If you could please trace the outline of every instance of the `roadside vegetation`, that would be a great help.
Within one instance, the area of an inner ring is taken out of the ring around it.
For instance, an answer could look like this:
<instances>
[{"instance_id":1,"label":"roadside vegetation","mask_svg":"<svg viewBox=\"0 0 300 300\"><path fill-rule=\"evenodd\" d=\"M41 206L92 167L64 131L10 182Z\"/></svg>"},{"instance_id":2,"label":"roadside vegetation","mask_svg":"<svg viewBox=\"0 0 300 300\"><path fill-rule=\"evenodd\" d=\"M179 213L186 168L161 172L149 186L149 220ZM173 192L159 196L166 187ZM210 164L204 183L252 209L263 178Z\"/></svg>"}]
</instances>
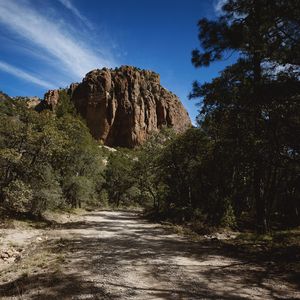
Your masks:
<instances>
[{"instance_id":1,"label":"roadside vegetation","mask_svg":"<svg viewBox=\"0 0 300 300\"><path fill-rule=\"evenodd\" d=\"M97 200L104 181L102 155L101 150L91 136L84 122L76 115L66 94L62 90L61 95L62 101L55 112L45 110L39 113L27 107L25 102L21 101L8 99L0 102L0 205L3 214L38 216L47 209L59 209L80 207L84 203L92 204Z\"/></svg>"},{"instance_id":2,"label":"roadside vegetation","mask_svg":"<svg viewBox=\"0 0 300 300\"><path fill-rule=\"evenodd\" d=\"M62 210L79 207L140 207L145 209L149 217L189 226L199 234L220 228L228 228L264 234L295 228L300 225L300 166L299 161L300 137L300 94L299 73L300 9L297 1L259 1L229 0L223 7L223 13L219 19L211 21L203 19L198 22L200 50L193 50L192 61L195 67L204 67L235 54L235 63L223 70L218 77L207 83L195 82L190 97L198 99L200 108L196 127L190 129L181 135L175 135L168 127L155 134L141 147L134 149L118 149L111 151L92 138L84 122L77 114L66 92L62 89L59 104L54 111L44 110L37 112L27 107L24 101L11 99L6 95L0 101L0 207L3 215L14 215L41 216L45 210L54 209Z\"/></svg>"},{"instance_id":3,"label":"roadside vegetation","mask_svg":"<svg viewBox=\"0 0 300 300\"><path fill-rule=\"evenodd\" d=\"M300 86L299 82L300 8L296 1L256 1L230 0L223 7L223 13L219 19L211 21L203 19L198 22L200 49L193 50L192 61L195 67L207 67L232 55L236 58L235 63L223 70L218 77L207 83L194 82L190 97L199 99L199 111L197 128L192 128L179 137L165 131L156 135L130 156L118 157L123 163L122 174L118 174L119 178L124 178L130 188L120 187L118 198L129 198L128 191L136 191L135 199L142 199L141 205L151 208L153 217L168 220L175 223L190 224L198 232L205 232L209 228L230 228L260 233L264 236L275 231L296 228L300 225L300 167L299 163L300 135Z\"/></svg>"}]
</instances>

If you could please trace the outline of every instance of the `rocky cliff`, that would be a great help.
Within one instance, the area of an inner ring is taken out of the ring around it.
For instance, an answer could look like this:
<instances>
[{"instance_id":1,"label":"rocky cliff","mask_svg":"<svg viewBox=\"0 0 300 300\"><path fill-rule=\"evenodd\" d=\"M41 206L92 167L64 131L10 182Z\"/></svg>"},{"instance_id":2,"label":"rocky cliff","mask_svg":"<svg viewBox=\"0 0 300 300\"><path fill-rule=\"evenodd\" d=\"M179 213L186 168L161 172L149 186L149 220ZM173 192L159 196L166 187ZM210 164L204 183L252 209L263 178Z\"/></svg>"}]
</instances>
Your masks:
<instances>
[{"instance_id":1,"label":"rocky cliff","mask_svg":"<svg viewBox=\"0 0 300 300\"><path fill-rule=\"evenodd\" d=\"M134 67L124 66L113 70L105 68L93 70L87 74L81 83L77 84L72 84L69 89L69 93L78 111L87 122L87 124L93 136L97 139L103 140L106 145L115 146L133 147L144 142L151 133L159 131L164 126L171 127L178 132L182 132L191 126L191 121L186 111L177 96L167 90L160 85L160 79L159 75L151 71L141 70ZM57 103L59 94L55 91L49 91L45 96L45 101L53 108Z\"/></svg>"}]
</instances>

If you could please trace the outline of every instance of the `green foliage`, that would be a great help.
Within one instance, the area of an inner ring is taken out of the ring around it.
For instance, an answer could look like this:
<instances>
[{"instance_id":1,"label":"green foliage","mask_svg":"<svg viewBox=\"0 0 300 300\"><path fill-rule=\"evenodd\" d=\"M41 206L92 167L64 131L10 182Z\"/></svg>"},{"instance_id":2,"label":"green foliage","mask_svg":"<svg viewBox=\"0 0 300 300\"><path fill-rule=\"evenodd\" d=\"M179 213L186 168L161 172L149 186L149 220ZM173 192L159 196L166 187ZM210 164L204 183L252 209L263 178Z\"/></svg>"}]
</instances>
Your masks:
<instances>
[{"instance_id":1,"label":"green foliage","mask_svg":"<svg viewBox=\"0 0 300 300\"><path fill-rule=\"evenodd\" d=\"M75 177L68 178L66 182L64 184L64 192L68 201L68 202L73 208L77 207L81 208L83 202L93 202L92 200L96 197L95 192L95 188L93 180L90 179L84 176L73 176Z\"/></svg>"},{"instance_id":2,"label":"green foliage","mask_svg":"<svg viewBox=\"0 0 300 300\"><path fill-rule=\"evenodd\" d=\"M215 61L221 60L231 52L236 52L239 57L235 64L226 68L219 76L209 83L201 84L194 82L191 97L200 97L203 104L198 119L199 124L209 138L216 142L217 149L221 149L223 158L219 162L227 169L226 180L220 185L224 188L221 193L224 199L230 199L237 215L248 210L248 212L255 211L257 229L264 232L268 231L272 220L280 214L281 222L287 224L287 218L295 225L299 222L300 193L299 188L299 139L295 139L295 135L299 136L300 128L299 118L300 114L299 55L300 35L299 16L300 6L298 1L262 1L228 0L223 7L223 14L217 21L199 20L199 39L202 50L194 50L192 61L196 67L208 66Z\"/></svg>"},{"instance_id":3,"label":"green foliage","mask_svg":"<svg viewBox=\"0 0 300 300\"><path fill-rule=\"evenodd\" d=\"M256 220L251 220L258 230L267 231L271 224L294 225L299 223L300 198L299 183L299 149L300 120L299 49L300 41L299 14L300 6L297 1L266 1L227 0L223 8L223 14L219 19L212 21L205 19L199 20L199 31L200 49L193 52L192 62L197 67L202 67L223 59L235 51L238 58L236 63L228 67L209 83L194 83L191 97L200 97L202 104L198 119L198 126L177 137L167 137L163 134L154 135L141 148L134 152L135 158L124 155L111 156L106 174L110 199L120 199L128 196L128 191L134 188L138 201L146 207L152 206L156 214L180 222L197 222L215 226L236 227L240 219L247 215L252 218L256 214Z\"/></svg>"},{"instance_id":4,"label":"green foliage","mask_svg":"<svg viewBox=\"0 0 300 300\"><path fill-rule=\"evenodd\" d=\"M137 151L137 156L134 162L133 173L134 177L137 187L140 191L140 204L147 208L152 206L156 212L159 212L161 208L161 202L165 195L166 187L161 180L160 166L160 162L159 162L162 150L170 141L174 139L174 132L166 128L161 130L161 132L153 134Z\"/></svg>"},{"instance_id":5,"label":"green foliage","mask_svg":"<svg viewBox=\"0 0 300 300\"><path fill-rule=\"evenodd\" d=\"M166 185L161 181L159 163L159 159L161 152L165 145L171 141L174 137L174 133L168 129L164 129L159 133L153 134L141 147L134 150L123 149L121 148L114 152L110 152L105 172L105 187L108 197L108 201L114 206L141 206L148 209L153 207L157 213L161 208L160 206L165 194Z\"/></svg>"},{"instance_id":6,"label":"green foliage","mask_svg":"<svg viewBox=\"0 0 300 300\"><path fill-rule=\"evenodd\" d=\"M30 186L30 185L27 184L20 180L16 179L17 180L12 181L4 188L3 189L4 202L4 206L10 210L16 212L21 213L29 211L31 207L31 203L33 198L33 192Z\"/></svg>"},{"instance_id":7,"label":"green foliage","mask_svg":"<svg viewBox=\"0 0 300 300\"><path fill-rule=\"evenodd\" d=\"M61 117L67 115L65 114L76 115L76 111L75 107L68 94L66 90L63 89L59 91L59 98L58 103L55 109L57 117Z\"/></svg>"},{"instance_id":8,"label":"green foliage","mask_svg":"<svg viewBox=\"0 0 300 300\"><path fill-rule=\"evenodd\" d=\"M158 213L163 217L171 219L176 222L199 221L207 225L221 225L234 226L234 216L232 216L232 208L225 199L223 195L230 195L230 191L226 187L228 180L228 171L218 159L221 154L218 143L209 139L203 130L199 128L191 128L183 134L169 139L163 144L156 144L155 151L151 150L147 147L142 147L141 152L142 152L141 159L137 162L140 167L140 175L135 177L147 191L151 188L151 194L156 201L153 201L153 206Z\"/></svg>"},{"instance_id":9,"label":"green foliage","mask_svg":"<svg viewBox=\"0 0 300 300\"><path fill-rule=\"evenodd\" d=\"M224 69L218 77L207 83L194 82L190 98L200 98L201 106L197 120L199 128L192 128L177 136L165 129L151 137L144 145L134 150L119 149L109 153L93 140L84 122L76 116L74 106L65 90L61 90L59 102L54 112L44 111L39 114L25 107L24 101L12 100L3 95L0 102L0 204L14 211L29 211L36 214L50 207L79 206L85 203L102 203L102 205L125 206L136 204L152 209L157 216L181 223L194 223L201 230L206 226L236 227L243 220L249 218L249 227L266 233L272 226L294 226L300 223L300 138L300 1L229 0L224 3L222 16L215 20L202 19L198 22L200 47L192 52L192 62L195 67L206 67L235 53L237 59L234 64Z\"/></svg>"},{"instance_id":10,"label":"green foliage","mask_svg":"<svg viewBox=\"0 0 300 300\"><path fill-rule=\"evenodd\" d=\"M24 101L10 100L0 106L0 205L17 212L27 212L38 215L45 210L69 205L73 207L81 206L83 203L92 202L96 203L100 201L99 195L103 187L103 153L91 136L85 124L70 111L68 105L62 105L58 111L59 115L47 110L38 113L27 108Z\"/></svg>"},{"instance_id":11,"label":"green foliage","mask_svg":"<svg viewBox=\"0 0 300 300\"><path fill-rule=\"evenodd\" d=\"M231 200L227 198L228 199L224 199L223 204L222 202L223 206L221 209L223 213L221 218L220 221L220 225L223 227L232 227L230 228L236 227L236 218L235 213L233 207L231 203Z\"/></svg>"},{"instance_id":12,"label":"green foliage","mask_svg":"<svg viewBox=\"0 0 300 300\"><path fill-rule=\"evenodd\" d=\"M128 194L130 190L134 183L131 172L134 158L130 152L119 148L116 152L112 152L109 157L105 172L105 177L106 181L105 186L108 194L108 198L110 203L115 206L119 206L121 203L125 204L128 200Z\"/></svg>"},{"instance_id":13,"label":"green foliage","mask_svg":"<svg viewBox=\"0 0 300 300\"><path fill-rule=\"evenodd\" d=\"M33 188L33 199L30 211L34 214L38 215L39 214L47 209L63 208L65 205L65 200L63 197L63 193L62 188L60 184L59 179L52 167L49 165L40 166L39 173L35 175L34 181L31 180Z\"/></svg>"}]
</instances>

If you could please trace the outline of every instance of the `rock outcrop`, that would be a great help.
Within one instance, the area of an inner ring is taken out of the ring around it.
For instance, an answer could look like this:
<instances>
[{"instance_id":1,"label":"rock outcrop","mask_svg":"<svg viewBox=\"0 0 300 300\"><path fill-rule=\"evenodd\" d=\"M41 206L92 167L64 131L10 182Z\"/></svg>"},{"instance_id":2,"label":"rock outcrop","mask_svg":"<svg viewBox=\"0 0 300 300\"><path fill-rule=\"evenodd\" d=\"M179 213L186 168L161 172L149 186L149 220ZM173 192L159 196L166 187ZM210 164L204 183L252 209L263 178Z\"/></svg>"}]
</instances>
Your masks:
<instances>
[{"instance_id":1,"label":"rock outcrop","mask_svg":"<svg viewBox=\"0 0 300 300\"><path fill-rule=\"evenodd\" d=\"M30 97L26 100L26 104L28 108L35 108L39 106L41 102L41 101L42 100L37 97Z\"/></svg>"},{"instance_id":2,"label":"rock outcrop","mask_svg":"<svg viewBox=\"0 0 300 300\"><path fill-rule=\"evenodd\" d=\"M102 140L107 146L117 146L132 147L142 144L151 133L159 131L163 126L171 127L177 132L182 132L192 125L188 114L181 103L178 97L161 86L159 75L151 71L141 70L134 67L123 66L114 70L105 68L93 70L87 74L81 83L77 84L72 84L69 89L69 93L78 111L86 121L92 135L97 139ZM46 94L45 101L52 107L56 105L58 100L56 91L50 91Z\"/></svg>"},{"instance_id":3,"label":"rock outcrop","mask_svg":"<svg viewBox=\"0 0 300 300\"><path fill-rule=\"evenodd\" d=\"M57 104L58 104L59 98L59 90L49 90L44 96L44 100L46 104L50 109L54 109Z\"/></svg>"}]
</instances>

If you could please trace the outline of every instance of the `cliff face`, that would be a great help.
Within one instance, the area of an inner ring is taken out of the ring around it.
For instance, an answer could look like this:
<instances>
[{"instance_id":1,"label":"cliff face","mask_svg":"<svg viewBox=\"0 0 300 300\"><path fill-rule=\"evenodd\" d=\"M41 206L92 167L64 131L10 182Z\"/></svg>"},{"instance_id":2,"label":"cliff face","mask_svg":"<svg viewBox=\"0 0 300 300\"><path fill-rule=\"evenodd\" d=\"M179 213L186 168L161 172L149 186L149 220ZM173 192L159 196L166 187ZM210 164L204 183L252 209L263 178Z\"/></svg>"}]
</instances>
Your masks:
<instances>
[{"instance_id":1,"label":"cliff face","mask_svg":"<svg viewBox=\"0 0 300 300\"><path fill-rule=\"evenodd\" d=\"M115 146L133 147L144 142L151 133L158 131L164 126L171 127L178 132L182 132L191 126L191 121L186 111L177 96L163 88L160 84L160 80L159 75L150 71L142 70L132 67L124 66L114 70L104 68L100 70L96 69L88 73L80 84L73 84L70 86L69 93L78 111L87 122L88 127L95 138L103 140L106 145ZM56 98L56 93L53 91L47 93L45 99L53 108L57 102Z\"/></svg>"},{"instance_id":2,"label":"cliff face","mask_svg":"<svg viewBox=\"0 0 300 300\"><path fill-rule=\"evenodd\" d=\"M59 90L49 90L44 96L44 100L47 104L47 105L50 109L54 109L57 104L58 104L59 98Z\"/></svg>"}]
</instances>

